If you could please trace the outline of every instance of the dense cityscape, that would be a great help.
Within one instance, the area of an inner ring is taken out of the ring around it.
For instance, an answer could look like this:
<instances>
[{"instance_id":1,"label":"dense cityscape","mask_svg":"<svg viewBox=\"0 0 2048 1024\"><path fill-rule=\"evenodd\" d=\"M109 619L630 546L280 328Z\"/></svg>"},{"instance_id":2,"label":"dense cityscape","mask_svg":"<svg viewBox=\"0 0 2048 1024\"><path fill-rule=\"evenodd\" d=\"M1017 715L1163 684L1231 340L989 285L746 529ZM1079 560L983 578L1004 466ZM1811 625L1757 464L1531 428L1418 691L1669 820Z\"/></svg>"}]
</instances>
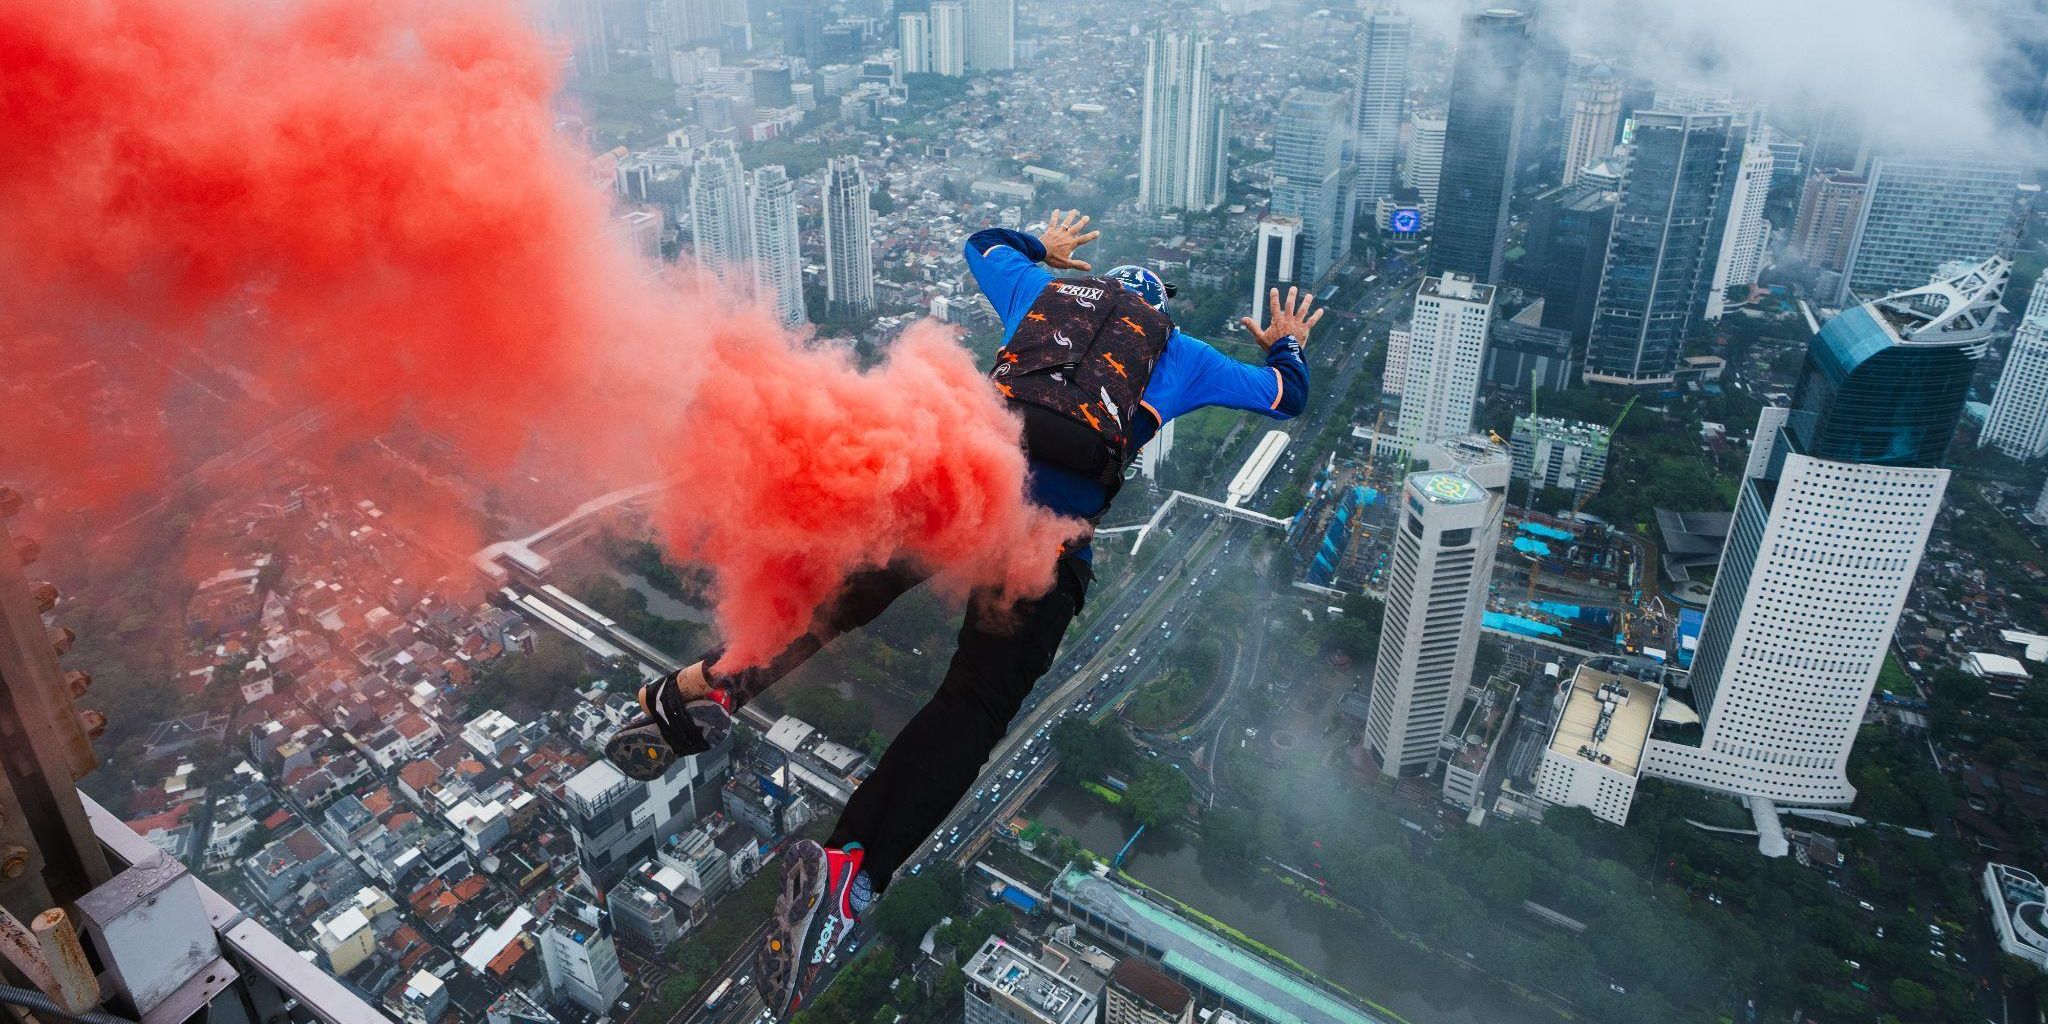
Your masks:
<instances>
[{"instance_id":1,"label":"dense cityscape","mask_svg":"<svg viewBox=\"0 0 2048 1024\"><path fill-rule=\"evenodd\" d=\"M1772 64L1866 45L1882 28L1792 41L1826 19L1737 2L1676 44L1676 5L1164 2L1104 9L1034 0L537 0L526 13L559 59L553 122L608 205L607 236L646 267L690 269L857 368L882 367L913 323L943 323L984 367L1010 338L962 249L984 227L1041 234L1057 210L1089 215L1094 268L1141 263L1167 281L1177 329L1261 366L1270 289L1308 293L1327 315L1306 346L1308 404L1285 423L1213 406L1162 424L1094 533L1093 591L981 776L844 942L798 982L802 1024L1388 1024L2048 1021L2048 288L2048 13L2032 2L1923 4L1894 50L1851 57L1832 92ZM1 565L1 998L32 1020L764 1024L777 1018L753 984L789 850L819 839L947 672L962 602L921 588L739 710L731 738L643 783L606 760L605 741L641 711L634 692L716 645L719 578L663 529L658 502L698 485L619 479L552 439L507 458L475 459L423 408L331 453L344 402L298 407L223 360L178 369L177 396L217 419L157 492L97 520L38 495L48 478L0 479L0 514L23 569ZM1992 24L2006 28L1965 73L1890 60L1900 51ZM50 380L101 373L93 358L11 370L6 393L27 408ZM92 550L26 538L89 534Z\"/></svg>"}]
</instances>

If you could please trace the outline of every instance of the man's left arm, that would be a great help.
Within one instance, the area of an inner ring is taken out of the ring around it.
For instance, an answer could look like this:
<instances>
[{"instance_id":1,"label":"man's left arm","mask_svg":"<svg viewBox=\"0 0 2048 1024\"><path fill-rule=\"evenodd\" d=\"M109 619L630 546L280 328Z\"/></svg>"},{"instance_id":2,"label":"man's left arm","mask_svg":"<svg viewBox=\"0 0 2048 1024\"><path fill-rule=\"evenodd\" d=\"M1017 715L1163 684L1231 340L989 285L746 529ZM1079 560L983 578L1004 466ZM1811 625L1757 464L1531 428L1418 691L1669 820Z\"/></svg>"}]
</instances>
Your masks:
<instances>
[{"instance_id":1,"label":"man's left arm","mask_svg":"<svg viewBox=\"0 0 2048 1024\"><path fill-rule=\"evenodd\" d=\"M1276 419L1288 419L1297 415L1306 407L1309 379L1299 343L1291 337L1279 339L1267 348L1263 366L1241 362L1190 336L1176 332L1176 340L1185 343L1192 368L1189 387L1182 397L1187 411L1206 406L1218 406L1261 413Z\"/></svg>"}]
</instances>

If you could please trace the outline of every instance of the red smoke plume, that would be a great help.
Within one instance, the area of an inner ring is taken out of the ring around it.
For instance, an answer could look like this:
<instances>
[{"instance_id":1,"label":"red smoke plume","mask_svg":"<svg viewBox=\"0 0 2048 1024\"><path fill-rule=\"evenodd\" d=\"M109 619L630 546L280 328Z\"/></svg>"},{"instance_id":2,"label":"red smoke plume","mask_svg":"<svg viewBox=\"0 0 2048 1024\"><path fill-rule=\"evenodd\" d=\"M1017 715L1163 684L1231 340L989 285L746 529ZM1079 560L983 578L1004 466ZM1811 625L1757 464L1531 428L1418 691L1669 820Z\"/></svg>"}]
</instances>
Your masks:
<instances>
[{"instance_id":1,"label":"red smoke plume","mask_svg":"<svg viewBox=\"0 0 2048 1024\"><path fill-rule=\"evenodd\" d=\"M556 59L508 0L13 0L0 6L0 338L9 413L0 429L0 464L11 475L70 480L67 501L108 510L158 487L193 447L216 452L280 408L349 407L322 426L322 452L373 437L403 411L431 423L473 456L472 473L502 471L534 442L562 445L617 473L665 471L676 482L657 518L670 541L717 573L718 619L734 664L760 660L806 628L812 612L850 571L902 557L925 562L949 585L1034 593L1051 582L1051 552L1074 528L1026 504L1016 429L963 351L932 326L912 329L878 370L861 375L840 352L812 348L700 275L661 272L633 258L608 234L609 196L588 184L584 155L552 134ZM214 432L203 447L178 423L196 418Z\"/></svg>"}]
</instances>

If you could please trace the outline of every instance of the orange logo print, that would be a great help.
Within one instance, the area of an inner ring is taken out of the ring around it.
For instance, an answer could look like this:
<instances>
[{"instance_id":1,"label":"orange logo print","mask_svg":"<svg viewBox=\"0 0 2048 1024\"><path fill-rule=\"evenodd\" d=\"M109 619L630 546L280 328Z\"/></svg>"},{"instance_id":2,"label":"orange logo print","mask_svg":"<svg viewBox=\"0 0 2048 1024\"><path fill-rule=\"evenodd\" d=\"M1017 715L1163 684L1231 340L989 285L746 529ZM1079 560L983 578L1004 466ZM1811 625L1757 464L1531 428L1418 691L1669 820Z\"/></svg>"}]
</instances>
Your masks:
<instances>
[{"instance_id":1,"label":"orange logo print","mask_svg":"<svg viewBox=\"0 0 2048 1024\"><path fill-rule=\"evenodd\" d=\"M1087 421L1092 429L1099 431L1101 428L1101 420L1091 412L1086 403L1082 403L1078 408L1079 412Z\"/></svg>"},{"instance_id":2,"label":"orange logo print","mask_svg":"<svg viewBox=\"0 0 2048 1024\"><path fill-rule=\"evenodd\" d=\"M1122 323L1141 336L1147 335L1144 328L1138 323L1128 316L1120 317Z\"/></svg>"},{"instance_id":3,"label":"orange logo print","mask_svg":"<svg viewBox=\"0 0 2048 1024\"><path fill-rule=\"evenodd\" d=\"M1126 366L1117 360L1112 354L1106 352L1103 354L1106 362L1120 377L1128 377Z\"/></svg>"},{"instance_id":4,"label":"orange logo print","mask_svg":"<svg viewBox=\"0 0 2048 1024\"><path fill-rule=\"evenodd\" d=\"M1030 312L1026 314L1026 319L1031 321L1044 322L1046 319L1045 315L1035 312Z\"/></svg>"},{"instance_id":5,"label":"orange logo print","mask_svg":"<svg viewBox=\"0 0 2048 1024\"><path fill-rule=\"evenodd\" d=\"M1014 389L1006 383L999 381L995 381L995 386L1006 398L1015 398Z\"/></svg>"}]
</instances>

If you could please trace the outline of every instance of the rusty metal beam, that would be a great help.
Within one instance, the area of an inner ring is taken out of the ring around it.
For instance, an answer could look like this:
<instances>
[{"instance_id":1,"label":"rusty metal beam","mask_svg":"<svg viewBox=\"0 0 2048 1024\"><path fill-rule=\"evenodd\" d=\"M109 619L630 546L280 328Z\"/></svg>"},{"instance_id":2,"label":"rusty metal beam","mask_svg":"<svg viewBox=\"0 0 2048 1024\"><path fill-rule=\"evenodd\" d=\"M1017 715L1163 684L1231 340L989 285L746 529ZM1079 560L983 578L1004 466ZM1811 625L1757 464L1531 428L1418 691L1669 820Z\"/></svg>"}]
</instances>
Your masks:
<instances>
[{"instance_id":1,"label":"rusty metal beam","mask_svg":"<svg viewBox=\"0 0 2048 1024\"><path fill-rule=\"evenodd\" d=\"M30 921L52 908L71 903L113 875L80 801L75 782L98 764L73 702L72 690L57 662L54 642L39 605L54 599L47 589L39 594L24 572L19 548L5 526L0 524L0 907Z\"/></svg>"}]
</instances>

